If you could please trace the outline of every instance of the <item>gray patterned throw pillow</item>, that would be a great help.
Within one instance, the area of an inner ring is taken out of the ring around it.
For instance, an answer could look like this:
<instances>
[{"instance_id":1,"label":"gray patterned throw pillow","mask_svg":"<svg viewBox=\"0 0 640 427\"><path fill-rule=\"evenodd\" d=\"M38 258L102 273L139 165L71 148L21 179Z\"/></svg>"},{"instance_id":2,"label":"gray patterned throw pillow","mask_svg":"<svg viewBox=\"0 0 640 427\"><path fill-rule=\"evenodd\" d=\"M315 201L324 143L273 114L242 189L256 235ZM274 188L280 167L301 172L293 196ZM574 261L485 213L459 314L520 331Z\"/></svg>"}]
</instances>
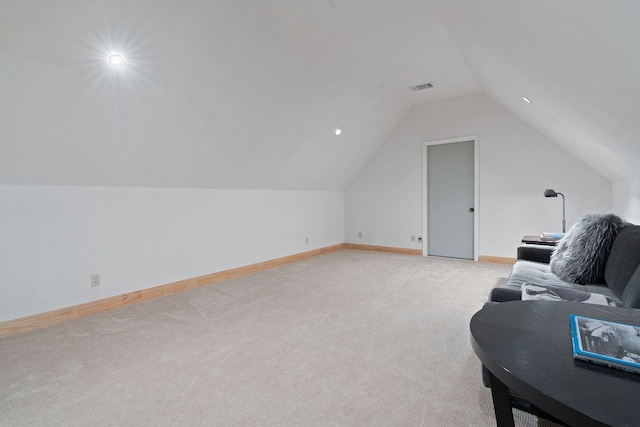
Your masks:
<instances>
[{"instance_id":1,"label":"gray patterned throw pillow","mask_svg":"<svg viewBox=\"0 0 640 427\"><path fill-rule=\"evenodd\" d=\"M622 219L613 214L588 214L579 219L560 242L551 257L550 266L552 272L561 279L568 282L584 284L598 284L605 283L604 276L604 270L613 242L623 225Z\"/></svg>"}]
</instances>

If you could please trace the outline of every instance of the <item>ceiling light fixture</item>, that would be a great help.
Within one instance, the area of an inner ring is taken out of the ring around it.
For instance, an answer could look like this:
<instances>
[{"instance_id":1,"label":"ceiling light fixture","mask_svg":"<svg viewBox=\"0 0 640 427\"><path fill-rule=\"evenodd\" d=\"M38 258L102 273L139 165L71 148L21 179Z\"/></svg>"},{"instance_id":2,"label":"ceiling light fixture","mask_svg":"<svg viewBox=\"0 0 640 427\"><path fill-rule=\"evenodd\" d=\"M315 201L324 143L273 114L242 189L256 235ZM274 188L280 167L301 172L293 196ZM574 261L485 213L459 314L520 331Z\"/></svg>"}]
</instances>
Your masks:
<instances>
[{"instance_id":1,"label":"ceiling light fixture","mask_svg":"<svg viewBox=\"0 0 640 427\"><path fill-rule=\"evenodd\" d=\"M342 132L343 131L339 128L338 127L335 131L335 135L337 136L341 134Z\"/></svg>"},{"instance_id":2,"label":"ceiling light fixture","mask_svg":"<svg viewBox=\"0 0 640 427\"><path fill-rule=\"evenodd\" d=\"M114 68L119 69L123 67L125 63L125 59L124 58L121 54L117 53L112 53L108 55L107 60L110 66Z\"/></svg>"},{"instance_id":3,"label":"ceiling light fixture","mask_svg":"<svg viewBox=\"0 0 640 427\"><path fill-rule=\"evenodd\" d=\"M526 102L530 104L532 103L532 101L526 97L524 96L522 96L522 99Z\"/></svg>"}]
</instances>

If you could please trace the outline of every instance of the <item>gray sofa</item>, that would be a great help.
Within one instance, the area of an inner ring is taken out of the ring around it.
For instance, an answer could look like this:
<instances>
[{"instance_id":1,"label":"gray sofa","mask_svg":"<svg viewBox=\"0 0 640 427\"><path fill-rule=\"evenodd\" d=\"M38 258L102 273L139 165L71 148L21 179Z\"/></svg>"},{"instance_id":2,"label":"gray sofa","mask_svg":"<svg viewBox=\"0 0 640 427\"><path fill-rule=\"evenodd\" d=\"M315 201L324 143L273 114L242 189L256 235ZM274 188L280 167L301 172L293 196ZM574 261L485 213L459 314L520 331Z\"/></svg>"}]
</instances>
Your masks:
<instances>
[{"instance_id":1,"label":"gray sofa","mask_svg":"<svg viewBox=\"0 0 640 427\"><path fill-rule=\"evenodd\" d=\"M617 230L610 249L606 248L607 257L604 261L603 274L598 275L602 278L599 283L577 283L562 279L552 272L552 266L549 262L552 258L552 253L556 248L551 246L533 245L524 245L518 248L518 258L504 287L495 289L491 292L490 301L498 302L520 299L522 286L526 283L545 285L551 285L557 287L568 287L594 293L602 294L617 302L621 306L633 308L640 308L640 225L625 223Z\"/></svg>"},{"instance_id":2,"label":"gray sofa","mask_svg":"<svg viewBox=\"0 0 640 427\"><path fill-rule=\"evenodd\" d=\"M620 222L611 241L605 244L606 259L602 260L600 279L597 283L579 283L562 279L552 272L552 256L557 247L538 245L523 245L518 248L518 259L514 265L505 285L492 290L488 304L521 299L523 285L530 284L573 289L606 296L620 306L632 308L640 308L640 226ZM510 393L511 406L558 423L563 424L516 394ZM482 365L482 379L485 386L490 387L487 369ZM589 242L581 241L587 244L598 244L597 238ZM573 227L569 234L574 232ZM558 246L563 245L562 240Z\"/></svg>"}]
</instances>

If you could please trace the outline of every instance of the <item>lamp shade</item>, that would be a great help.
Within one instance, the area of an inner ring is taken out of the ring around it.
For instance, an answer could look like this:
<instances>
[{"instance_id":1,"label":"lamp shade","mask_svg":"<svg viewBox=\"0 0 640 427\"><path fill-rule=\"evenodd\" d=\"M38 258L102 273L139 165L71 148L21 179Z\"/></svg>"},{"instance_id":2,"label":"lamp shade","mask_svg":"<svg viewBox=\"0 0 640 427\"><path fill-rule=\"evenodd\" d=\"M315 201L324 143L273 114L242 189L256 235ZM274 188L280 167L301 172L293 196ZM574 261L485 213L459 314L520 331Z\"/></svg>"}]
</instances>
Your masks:
<instances>
[{"instance_id":1,"label":"lamp shade","mask_svg":"<svg viewBox=\"0 0 640 427\"><path fill-rule=\"evenodd\" d=\"M546 189L544 192L544 197L557 197L558 195L559 194L552 189Z\"/></svg>"}]
</instances>

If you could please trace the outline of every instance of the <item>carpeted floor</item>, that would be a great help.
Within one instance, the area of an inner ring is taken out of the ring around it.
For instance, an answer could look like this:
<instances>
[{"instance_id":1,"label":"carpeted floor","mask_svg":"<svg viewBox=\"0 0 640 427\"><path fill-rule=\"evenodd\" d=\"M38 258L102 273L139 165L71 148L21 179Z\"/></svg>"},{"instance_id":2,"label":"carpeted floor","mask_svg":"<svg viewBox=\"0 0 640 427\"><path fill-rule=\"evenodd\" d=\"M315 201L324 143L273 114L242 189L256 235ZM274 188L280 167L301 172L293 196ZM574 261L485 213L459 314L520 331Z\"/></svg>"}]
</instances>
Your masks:
<instances>
[{"instance_id":1,"label":"carpeted floor","mask_svg":"<svg viewBox=\"0 0 640 427\"><path fill-rule=\"evenodd\" d=\"M483 304L491 288L503 282L510 270L509 266L456 260L351 250L342 250L250 275L0 340L0 424L10 426L86 425L103 426L495 426L490 391L481 384L479 363L469 345L469 319ZM548 425L529 415L515 410L517 426Z\"/></svg>"}]
</instances>

